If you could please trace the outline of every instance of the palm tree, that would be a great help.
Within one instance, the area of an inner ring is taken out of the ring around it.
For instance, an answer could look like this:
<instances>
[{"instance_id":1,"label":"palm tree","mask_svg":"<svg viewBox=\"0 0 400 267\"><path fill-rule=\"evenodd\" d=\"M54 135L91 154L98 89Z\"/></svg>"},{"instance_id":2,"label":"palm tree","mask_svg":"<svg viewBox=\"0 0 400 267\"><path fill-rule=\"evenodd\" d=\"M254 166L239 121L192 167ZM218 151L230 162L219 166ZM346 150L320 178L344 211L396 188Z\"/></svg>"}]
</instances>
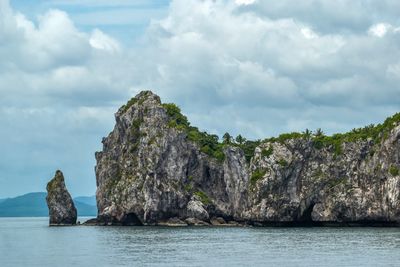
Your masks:
<instances>
[{"instance_id":1,"label":"palm tree","mask_svg":"<svg viewBox=\"0 0 400 267\"><path fill-rule=\"evenodd\" d=\"M231 144L232 140L232 136L227 132L223 135L223 143L226 144Z\"/></svg>"},{"instance_id":2,"label":"palm tree","mask_svg":"<svg viewBox=\"0 0 400 267\"><path fill-rule=\"evenodd\" d=\"M310 139L310 138L312 134L312 132L308 129L306 129L303 133L303 134L306 139Z\"/></svg>"},{"instance_id":3,"label":"palm tree","mask_svg":"<svg viewBox=\"0 0 400 267\"><path fill-rule=\"evenodd\" d=\"M321 128L318 128L315 133L314 135L317 137L325 136L324 135L324 133Z\"/></svg>"},{"instance_id":4,"label":"palm tree","mask_svg":"<svg viewBox=\"0 0 400 267\"><path fill-rule=\"evenodd\" d=\"M236 138L237 139L235 139L238 144L241 145L247 140L239 134Z\"/></svg>"}]
</instances>

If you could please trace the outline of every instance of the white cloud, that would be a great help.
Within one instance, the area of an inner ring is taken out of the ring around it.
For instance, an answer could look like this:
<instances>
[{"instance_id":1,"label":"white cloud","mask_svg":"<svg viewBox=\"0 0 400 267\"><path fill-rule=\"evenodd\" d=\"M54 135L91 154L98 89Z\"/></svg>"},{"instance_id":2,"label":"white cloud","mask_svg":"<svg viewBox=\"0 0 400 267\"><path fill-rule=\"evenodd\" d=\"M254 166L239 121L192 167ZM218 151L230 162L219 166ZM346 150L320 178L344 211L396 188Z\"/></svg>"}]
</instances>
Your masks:
<instances>
[{"instance_id":1,"label":"white cloud","mask_svg":"<svg viewBox=\"0 0 400 267\"><path fill-rule=\"evenodd\" d=\"M115 0L111 1L107 0L51 0L47 2L59 5L69 6L73 6L98 7L111 7L142 6L150 3L148 0Z\"/></svg>"},{"instance_id":2,"label":"white cloud","mask_svg":"<svg viewBox=\"0 0 400 267\"><path fill-rule=\"evenodd\" d=\"M385 36L386 34L392 27L390 24L384 23L379 23L374 25L369 28L368 33L374 36L379 37L381 38Z\"/></svg>"},{"instance_id":3,"label":"white cloud","mask_svg":"<svg viewBox=\"0 0 400 267\"><path fill-rule=\"evenodd\" d=\"M310 39L314 39L318 37L318 35L313 31L309 28L306 27L301 29L301 33L303 34L305 38Z\"/></svg>"},{"instance_id":4,"label":"white cloud","mask_svg":"<svg viewBox=\"0 0 400 267\"><path fill-rule=\"evenodd\" d=\"M121 65L128 61L118 53L109 53L121 50L119 43L99 30L93 30L91 35L79 30L66 12L52 9L39 16L35 22L10 8L8 1L0 0L0 106L1 141L0 145L7 156L0 160L0 176L5 178L0 186L0 195L19 194L35 190L43 190L47 179L51 177L53 171L58 168L64 169L71 174L71 187L75 193L86 194L94 189L93 154L100 146L99 140L107 133L113 122L113 110L130 96L126 88L130 87L129 76ZM22 187L15 184L26 184Z\"/></svg>"},{"instance_id":5,"label":"white cloud","mask_svg":"<svg viewBox=\"0 0 400 267\"><path fill-rule=\"evenodd\" d=\"M258 1L242 10L244 12L253 12L257 14L261 17L266 17L271 19L290 18L313 26L313 29L320 33L358 33L365 32L371 25L379 23L383 21L393 25L398 23L398 11L400 8L400 2L396 0L368 1L362 0L343 1L321 0L304 0L300 1L286 0L280 0L278 1Z\"/></svg>"},{"instance_id":6,"label":"white cloud","mask_svg":"<svg viewBox=\"0 0 400 267\"><path fill-rule=\"evenodd\" d=\"M112 53L115 52L119 52L120 50L120 46L117 41L105 34L101 31L99 29L95 29L92 33L89 42L92 47L98 49L107 51Z\"/></svg>"},{"instance_id":7,"label":"white cloud","mask_svg":"<svg viewBox=\"0 0 400 267\"><path fill-rule=\"evenodd\" d=\"M238 2L222 0L173 0L164 19L152 21L146 32L134 46L122 45L99 26L84 32L78 28L69 14L58 10L48 10L36 22L10 9L7 1L0 0L0 121L2 128L0 135L0 145L7 156L0 161L0 177L10 174L17 175L19 169L30 169L24 175L26 182L32 175L47 178L43 171L60 167L70 172L75 179L72 183L72 190L80 190L81 177L88 177L94 188L93 165L93 152L100 147L100 141L112 128L114 111L133 94L143 89L152 89L166 101L176 102L189 117L193 124L219 134L228 131L235 135L240 133L250 138L261 138L289 131L322 128L329 133L346 130L379 121L399 110L400 48L398 25L386 6L395 7L397 2L386 1L385 5L367 4L358 0L334 2L325 0L311 13L314 1L244 1ZM88 0L83 4L89 6L96 5L95 1ZM44 156L36 160L38 151ZM93 18L87 25L95 23Z\"/></svg>"},{"instance_id":8,"label":"white cloud","mask_svg":"<svg viewBox=\"0 0 400 267\"><path fill-rule=\"evenodd\" d=\"M189 114L197 114L204 111L205 106L224 117L227 127L237 132L235 121L247 120L255 114L247 114L249 106L259 108L259 112L267 114L257 122L263 121L262 131L256 121L246 129L256 136L260 137L294 129L296 125L310 128L325 127L328 132L349 130L352 121L361 110L372 109L387 105L387 110L381 109L368 121L362 119L366 124L389 115L400 106L399 101L391 98L400 92L395 83L385 79L387 75L385 71L394 61L393 55L400 55L400 47L391 38L379 43L365 31L355 32L350 31L344 32L339 27L337 32L313 31L320 25L307 23L297 19L285 18L272 19L255 12L239 11L237 6L226 4L222 1L181 1L177 0L172 3L168 16L164 19L153 23L146 36L147 41L145 52L135 61L147 63L136 71L144 72L134 88L157 88L165 98L180 103ZM199 115L193 115L202 128L216 129L215 123ZM236 105L241 111L240 116L230 120L228 105ZM282 115L280 123L275 122L270 112L269 108L277 108ZM333 114L335 107L342 114L349 113L341 119ZM292 119L302 115L301 124L294 124ZM222 134L223 130L221 125L217 132ZM329 6L329 2L324 2L325 7ZM195 104L189 99L197 99ZM325 110L321 107L332 107Z\"/></svg>"},{"instance_id":9,"label":"white cloud","mask_svg":"<svg viewBox=\"0 0 400 267\"><path fill-rule=\"evenodd\" d=\"M255 0L237 0L234 2L238 5L250 5L255 3L257 1Z\"/></svg>"},{"instance_id":10,"label":"white cloud","mask_svg":"<svg viewBox=\"0 0 400 267\"><path fill-rule=\"evenodd\" d=\"M135 8L122 7L124 8L101 9L96 11L84 12L77 13L72 15L72 17L76 23L93 27L97 27L105 25L111 26L126 25L132 25L131 27L148 23L152 19L157 19L162 18L165 14L165 10L157 7L141 8L133 7Z\"/></svg>"},{"instance_id":11,"label":"white cloud","mask_svg":"<svg viewBox=\"0 0 400 267\"><path fill-rule=\"evenodd\" d=\"M21 14L15 13L9 8L8 3L3 1L0 9L2 17L8 19L0 34L8 39L7 45L0 47L0 53L3 57L0 66L2 79L13 80L13 76L18 77L24 92L28 94L33 90L37 93L41 91L45 93L47 87L55 91L60 88L74 91L78 88L82 88L81 84L88 85L99 79L103 80L116 72L105 70L107 63L121 57L114 55L110 57L110 52L119 52L121 48L118 42L98 29L94 29L90 35L78 30L67 13L57 10L50 10L43 15L39 16L37 25ZM10 93L19 89L14 86L11 87L4 81L0 86L0 90ZM6 31L13 34L6 36Z\"/></svg>"},{"instance_id":12,"label":"white cloud","mask_svg":"<svg viewBox=\"0 0 400 267\"><path fill-rule=\"evenodd\" d=\"M21 14L14 14L6 9L2 10L7 13L1 14L8 18L8 29L14 35L6 37L8 41L8 45L13 47L0 47L0 53L4 52L3 64L7 63L9 66L13 65L24 70L36 71L51 68L65 64L78 64L86 60L90 48L86 34L78 31L66 13L58 10L51 10L39 17L38 24L36 25Z\"/></svg>"}]
</instances>

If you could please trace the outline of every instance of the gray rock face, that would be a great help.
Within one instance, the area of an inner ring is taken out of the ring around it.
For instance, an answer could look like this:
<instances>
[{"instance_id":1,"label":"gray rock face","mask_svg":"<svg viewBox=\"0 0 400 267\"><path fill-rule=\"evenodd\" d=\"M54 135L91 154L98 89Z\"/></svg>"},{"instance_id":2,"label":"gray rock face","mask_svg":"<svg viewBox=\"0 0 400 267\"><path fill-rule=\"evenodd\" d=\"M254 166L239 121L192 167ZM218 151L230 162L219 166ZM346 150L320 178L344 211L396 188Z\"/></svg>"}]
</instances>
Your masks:
<instances>
[{"instance_id":1,"label":"gray rock face","mask_svg":"<svg viewBox=\"0 0 400 267\"><path fill-rule=\"evenodd\" d=\"M96 153L97 202L99 213L98 220L107 224L136 225L153 225L174 218L184 221L191 225L200 222L209 223L211 218L221 218L226 221L236 221L259 225L272 224L290 224L371 223L400 224L400 177L398 173L400 156L400 127L398 122L379 142L362 139L341 143L339 148L329 145L321 147L310 137L289 138L282 141L262 141L256 148L250 162L246 161L245 155L241 147L225 145L222 150L224 157L213 157L188 137L192 134L171 122L171 116L159 97L148 91L140 93L117 112L115 129L103 141L103 151Z\"/></svg>"},{"instance_id":2,"label":"gray rock face","mask_svg":"<svg viewBox=\"0 0 400 267\"><path fill-rule=\"evenodd\" d=\"M50 219L49 223L51 226L64 225L75 225L77 220L77 211L75 207L72 199L65 185L64 177L62 172L57 170L55 176L47 185L47 190L48 194L46 198L47 203L49 210L49 215Z\"/></svg>"},{"instance_id":3,"label":"gray rock face","mask_svg":"<svg viewBox=\"0 0 400 267\"><path fill-rule=\"evenodd\" d=\"M187 215L190 217L205 221L206 221L209 219L209 215L207 211L205 210L204 205L200 200L195 200L196 199L189 201L189 203L187 205Z\"/></svg>"},{"instance_id":4,"label":"gray rock face","mask_svg":"<svg viewBox=\"0 0 400 267\"><path fill-rule=\"evenodd\" d=\"M349 143L344 143L341 148L342 152L338 155L332 152L331 148L314 149L310 141L302 139L290 139L283 144L277 143L264 143L256 151L250 167L253 170L262 170L263 176L253 187L252 192L249 196L250 206L246 218L253 221L264 222L283 222L302 221L326 223L395 223L400 223L400 178L398 174L390 172L391 168L397 169L399 165L400 145L398 134L400 126L396 126L390 133L390 137L377 145L370 141L360 141ZM260 148L268 148L273 147L274 153L268 157L262 156Z\"/></svg>"}]
</instances>

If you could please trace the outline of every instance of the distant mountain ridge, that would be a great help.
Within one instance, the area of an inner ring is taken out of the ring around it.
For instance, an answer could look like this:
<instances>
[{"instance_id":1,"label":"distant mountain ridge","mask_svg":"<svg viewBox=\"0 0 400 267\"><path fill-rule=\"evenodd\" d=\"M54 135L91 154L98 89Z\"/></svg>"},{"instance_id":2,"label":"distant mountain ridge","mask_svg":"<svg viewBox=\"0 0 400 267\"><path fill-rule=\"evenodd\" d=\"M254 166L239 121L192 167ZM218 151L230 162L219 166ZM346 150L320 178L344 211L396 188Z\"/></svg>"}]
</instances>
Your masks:
<instances>
[{"instance_id":1,"label":"distant mountain ridge","mask_svg":"<svg viewBox=\"0 0 400 267\"><path fill-rule=\"evenodd\" d=\"M43 192L37 192L33 193L30 193L20 196L14 198L0 199L0 217L45 217L49 214L46 202L46 197L47 193ZM78 216L97 216L97 210L95 196L88 197L84 196L74 198L75 205L78 211Z\"/></svg>"},{"instance_id":2,"label":"distant mountain ridge","mask_svg":"<svg viewBox=\"0 0 400 267\"><path fill-rule=\"evenodd\" d=\"M78 202L92 206L96 206L97 204L96 205L96 200L95 196L79 196L81 197L77 197L73 199L75 201L73 202Z\"/></svg>"}]
</instances>

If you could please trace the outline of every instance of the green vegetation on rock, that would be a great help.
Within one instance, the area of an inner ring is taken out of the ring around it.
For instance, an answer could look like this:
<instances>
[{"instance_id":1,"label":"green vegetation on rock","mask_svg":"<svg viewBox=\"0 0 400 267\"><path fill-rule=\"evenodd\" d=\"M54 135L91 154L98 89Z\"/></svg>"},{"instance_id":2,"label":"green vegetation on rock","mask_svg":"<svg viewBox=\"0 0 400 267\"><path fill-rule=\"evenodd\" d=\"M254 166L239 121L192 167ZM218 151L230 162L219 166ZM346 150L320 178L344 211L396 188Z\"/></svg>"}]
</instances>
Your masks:
<instances>
[{"instance_id":1,"label":"green vegetation on rock","mask_svg":"<svg viewBox=\"0 0 400 267\"><path fill-rule=\"evenodd\" d=\"M131 98L127 103L128 104L123 105L120 110L123 112L121 113L124 113L132 106L136 103L137 103L138 99L134 97L135 98Z\"/></svg>"},{"instance_id":2,"label":"green vegetation on rock","mask_svg":"<svg viewBox=\"0 0 400 267\"><path fill-rule=\"evenodd\" d=\"M145 134L145 133L142 134L140 131L140 126L142 122L140 119L139 119L132 121L132 123L130 128L130 132L132 139L130 150L132 153L136 150L139 145L140 137Z\"/></svg>"},{"instance_id":3,"label":"green vegetation on rock","mask_svg":"<svg viewBox=\"0 0 400 267\"><path fill-rule=\"evenodd\" d=\"M190 184L186 184L185 186L184 184L184 190L187 192L191 192L193 188L194 187Z\"/></svg>"},{"instance_id":4,"label":"green vegetation on rock","mask_svg":"<svg viewBox=\"0 0 400 267\"><path fill-rule=\"evenodd\" d=\"M250 162L252 157L253 157L255 152L255 148L261 144L261 140L251 141L247 140L242 145L234 144L237 146L241 148L244 152L246 160L248 163Z\"/></svg>"},{"instance_id":5,"label":"green vegetation on rock","mask_svg":"<svg viewBox=\"0 0 400 267\"><path fill-rule=\"evenodd\" d=\"M208 205L212 203L212 202L208 196L207 194L202 191L198 191L193 194L200 198L200 200L204 205Z\"/></svg>"},{"instance_id":6,"label":"green vegetation on rock","mask_svg":"<svg viewBox=\"0 0 400 267\"><path fill-rule=\"evenodd\" d=\"M387 138L390 131L395 127L396 123L400 122L400 112L391 117L387 118L383 124L374 125L372 124L362 128L353 129L353 130L347 133L339 134L335 134L331 136L320 135L313 138L314 145L317 149L321 149L323 147L332 146L334 150L335 155L339 155L342 154L342 144L345 142L354 142L364 140L364 141L369 139L375 143L379 143L383 139Z\"/></svg>"},{"instance_id":7,"label":"green vegetation on rock","mask_svg":"<svg viewBox=\"0 0 400 267\"><path fill-rule=\"evenodd\" d=\"M226 132L223 136L222 139L223 139L223 143L226 144L231 144L233 139L233 138L230 134Z\"/></svg>"},{"instance_id":8,"label":"green vegetation on rock","mask_svg":"<svg viewBox=\"0 0 400 267\"><path fill-rule=\"evenodd\" d=\"M329 148L332 149L335 157L343 154L343 143L370 139L375 143L379 143L383 139L387 137L389 132L395 127L396 123L400 122L400 113L397 113L391 117L387 118L384 123L376 125L371 125L361 128L354 129L347 133L340 134L335 134L331 136L326 136L320 128L313 133L307 129L303 133L295 132L282 134L277 137L268 138L262 141L258 140L254 141L248 140L239 134L235 139L229 133L225 133L220 143L218 135L213 134L209 134L205 131L201 131L196 127L191 126L186 116L182 114L180 108L176 105L172 103L164 103L162 105L170 119L167 125L171 128L175 128L186 133L189 140L199 145L200 151L222 162L225 158L223 151L224 146L233 146L240 147L244 152L247 163L254 156L255 148L263 142L277 142L283 144L288 140L299 139L305 139L311 141L315 149ZM141 104L146 98L146 92L139 98L133 98L125 105L121 107L122 112L126 112L130 107L136 103ZM266 149L262 149L261 155L268 158L273 152L273 147ZM135 122L130 129L136 133L139 125ZM284 167L283 161L279 163Z\"/></svg>"},{"instance_id":9,"label":"green vegetation on rock","mask_svg":"<svg viewBox=\"0 0 400 267\"><path fill-rule=\"evenodd\" d=\"M225 157L223 150L224 144L219 143L219 137L216 135L212 135L205 132L200 132L197 127L192 127L188 121L186 116L182 114L180 108L174 104L168 103L161 105L165 108L166 112L170 119L168 126L186 132L188 139L196 143L200 146L200 151L221 161L223 161Z\"/></svg>"},{"instance_id":10,"label":"green vegetation on rock","mask_svg":"<svg viewBox=\"0 0 400 267\"><path fill-rule=\"evenodd\" d=\"M219 142L219 137L214 134L209 134L206 132L202 132L196 127L191 126L186 116L182 114L180 108L174 104L168 103L161 104L165 109L170 119L168 126L186 132L189 140L194 142L198 144L200 148L200 151L221 161L225 160L225 156L223 152L223 148L230 145L240 147L244 152L247 162L249 162L254 155L255 148L262 142L260 140L254 141L250 141L239 135L235 138L236 142L235 144L233 137L230 136L229 133L225 133L223 140L223 142Z\"/></svg>"},{"instance_id":11,"label":"green vegetation on rock","mask_svg":"<svg viewBox=\"0 0 400 267\"><path fill-rule=\"evenodd\" d=\"M282 167L287 167L288 166L288 162L284 159L280 159L276 162Z\"/></svg>"},{"instance_id":12,"label":"green vegetation on rock","mask_svg":"<svg viewBox=\"0 0 400 267\"><path fill-rule=\"evenodd\" d=\"M188 139L200 145L200 151L217 159L222 162L225 158L225 154L224 156L223 149L224 145L221 143L219 143L218 139L219 139L217 135L211 135L206 132L201 132L195 127L189 127L188 135Z\"/></svg>"},{"instance_id":13,"label":"green vegetation on rock","mask_svg":"<svg viewBox=\"0 0 400 267\"><path fill-rule=\"evenodd\" d=\"M181 112L180 108L176 105L172 103L164 103L162 105L166 111L166 112L170 119L168 126L172 128L177 128L181 130L187 130L190 126L190 124L186 116L184 116Z\"/></svg>"},{"instance_id":14,"label":"green vegetation on rock","mask_svg":"<svg viewBox=\"0 0 400 267\"><path fill-rule=\"evenodd\" d=\"M400 172L398 167L397 167L393 165L391 165L389 169L389 173L393 176L398 176Z\"/></svg>"},{"instance_id":15,"label":"green vegetation on rock","mask_svg":"<svg viewBox=\"0 0 400 267\"><path fill-rule=\"evenodd\" d=\"M193 183L192 185L193 180L193 176L189 175L187 178L187 182L184 186L184 190L187 192L191 192L193 189Z\"/></svg>"},{"instance_id":16,"label":"green vegetation on rock","mask_svg":"<svg viewBox=\"0 0 400 267\"><path fill-rule=\"evenodd\" d=\"M145 101L147 96L151 94L151 91L143 91L140 97L134 97L130 99L127 103L128 104L123 105L120 109L121 112L124 113L131 107L135 104L138 103L140 106Z\"/></svg>"},{"instance_id":17,"label":"green vegetation on rock","mask_svg":"<svg viewBox=\"0 0 400 267\"><path fill-rule=\"evenodd\" d=\"M282 143L282 144L286 141L290 139L293 139L304 138L304 134L296 132L291 132L293 133L285 133L281 134L277 137L272 137L264 140L264 142L275 142Z\"/></svg>"},{"instance_id":18,"label":"green vegetation on rock","mask_svg":"<svg viewBox=\"0 0 400 267\"><path fill-rule=\"evenodd\" d=\"M346 184L347 180L347 178L343 177L341 177L341 178L329 180L328 183L329 188L331 189L342 184Z\"/></svg>"},{"instance_id":19,"label":"green vegetation on rock","mask_svg":"<svg viewBox=\"0 0 400 267\"><path fill-rule=\"evenodd\" d=\"M268 138L263 141L265 142L274 142L285 143L285 141L293 139L310 139L316 149L321 149L325 147L332 147L335 155L337 156L342 154L342 144L346 142L354 142L362 140L366 140L370 139L375 143L379 143L383 139L387 138L389 133L400 121L400 113L396 113L391 117L387 118L382 124L374 125L372 124L368 126L361 128L356 128L349 132L341 134L342 133L335 134L331 136L327 136L319 129L312 135L309 129L302 133L295 132L282 134L277 137Z\"/></svg>"},{"instance_id":20,"label":"green vegetation on rock","mask_svg":"<svg viewBox=\"0 0 400 267\"><path fill-rule=\"evenodd\" d=\"M257 182L259 180L263 178L266 173L266 170L264 170L256 169L252 174L250 180L251 185L254 186Z\"/></svg>"},{"instance_id":21,"label":"green vegetation on rock","mask_svg":"<svg viewBox=\"0 0 400 267\"><path fill-rule=\"evenodd\" d=\"M273 153L273 147L271 146L267 149L262 149L261 155L264 157L265 157L269 158Z\"/></svg>"}]
</instances>

